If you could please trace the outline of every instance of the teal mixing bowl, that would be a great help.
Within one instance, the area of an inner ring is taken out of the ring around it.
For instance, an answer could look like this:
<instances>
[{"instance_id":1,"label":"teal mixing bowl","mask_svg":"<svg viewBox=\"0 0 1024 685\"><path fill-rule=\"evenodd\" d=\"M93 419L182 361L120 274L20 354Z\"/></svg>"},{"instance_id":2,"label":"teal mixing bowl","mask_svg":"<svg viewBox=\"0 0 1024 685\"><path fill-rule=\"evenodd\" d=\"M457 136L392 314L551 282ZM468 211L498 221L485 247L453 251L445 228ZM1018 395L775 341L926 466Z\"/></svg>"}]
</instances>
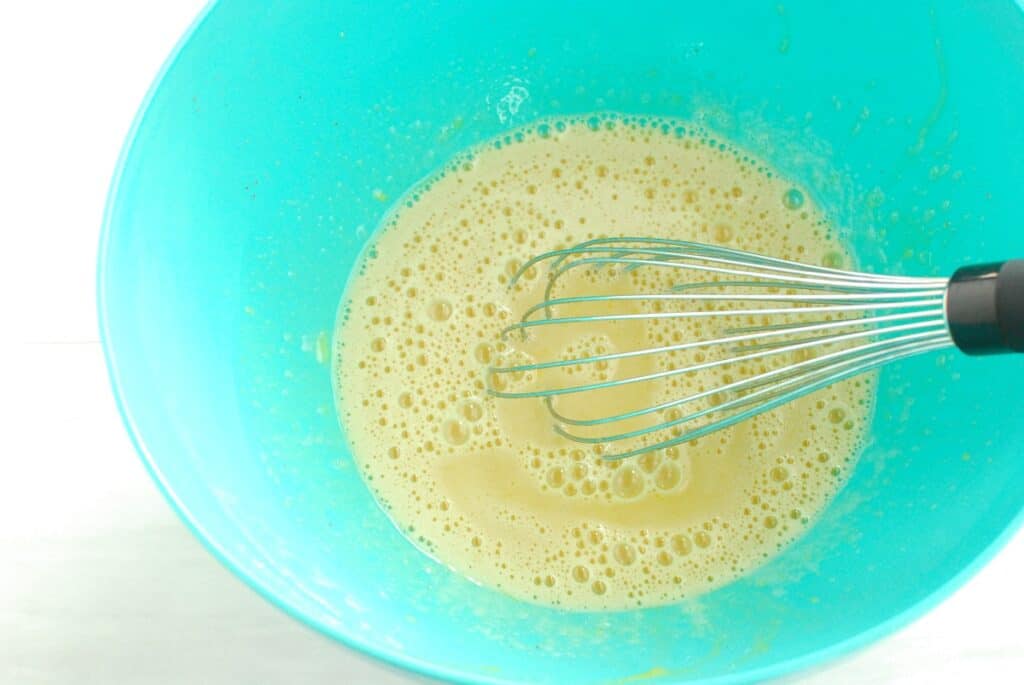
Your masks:
<instances>
[{"instance_id":1,"label":"teal mixing bowl","mask_svg":"<svg viewBox=\"0 0 1024 685\"><path fill-rule=\"evenodd\" d=\"M951 592L992 555L1020 524L1024 491L1022 358L967 359L954 352L907 361L883 370L872 437L851 480L808 534L760 570L711 594L675 606L611 613L571 613L522 603L461 578L417 550L390 524L361 481L333 411L329 342L340 294L357 255L393 199L461 149L539 117L596 110L669 115L699 122L763 157L811 193L854 247L863 268L896 273L946 275L962 263L1024 255L1020 186L1024 173L1024 15L1012 1L825 3L812 0L716 3L378 3L223 0L208 8L170 59L139 114L113 182L100 251L99 308L110 375L128 428L156 481L190 527L229 568L285 611L354 648L424 674L466 682L613 683L644 675L651 682L735 683L766 679L833 658L903 626Z\"/></svg>"}]
</instances>

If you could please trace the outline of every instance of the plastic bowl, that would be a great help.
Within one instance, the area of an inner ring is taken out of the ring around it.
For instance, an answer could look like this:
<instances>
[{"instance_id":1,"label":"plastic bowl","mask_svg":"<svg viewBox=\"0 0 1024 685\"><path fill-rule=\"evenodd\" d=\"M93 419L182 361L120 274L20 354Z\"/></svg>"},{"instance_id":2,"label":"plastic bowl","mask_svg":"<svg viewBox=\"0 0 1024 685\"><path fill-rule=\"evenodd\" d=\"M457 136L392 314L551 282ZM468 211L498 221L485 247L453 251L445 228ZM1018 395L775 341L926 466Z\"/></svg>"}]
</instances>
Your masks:
<instances>
[{"instance_id":1,"label":"plastic bowl","mask_svg":"<svg viewBox=\"0 0 1024 685\"><path fill-rule=\"evenodd\" d=\"M1024 15L1012 2L870 3L664 3L635 8L619 3L450 3L236 2L209 7L174 53L142 108L113 182L100 253L99 309L110 372L124 418L154 478L191 528L228 567L278 606L350 646L422 673L469 682L609 683L643 674L651 682L741 682L769 678L831 658L895 630L942 599L990 557L1020 523L1024 492L1022 359L966 359L953 352L908 361L883 371L872 438L851 481L808 535L760 570L716 592L677 606L615 613L569 613L521 603L457 576L419 552L389 523L361 481L334 414L327 347L339 298L356 255L387 208L376 189L395 197L460 149L541 116L602 110L672 115L698 121L768 160L814 194L869 269L926 275L947 274L962 263L1024 255L1019 183L1024 176Z\"/></svg>"}]
</instances>

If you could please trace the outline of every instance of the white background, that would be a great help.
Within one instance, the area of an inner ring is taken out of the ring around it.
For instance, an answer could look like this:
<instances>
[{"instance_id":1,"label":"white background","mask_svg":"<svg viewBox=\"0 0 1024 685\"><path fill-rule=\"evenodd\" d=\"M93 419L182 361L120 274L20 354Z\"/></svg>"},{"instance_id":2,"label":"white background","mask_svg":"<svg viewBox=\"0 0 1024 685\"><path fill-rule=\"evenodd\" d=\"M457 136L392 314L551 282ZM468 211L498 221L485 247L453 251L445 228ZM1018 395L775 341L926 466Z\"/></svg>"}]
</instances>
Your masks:
<instances>
[{"instance_id":1,"label":"white background","mask_svg":"<svg viewBox=\"0 0 1024 685\"><path fill-rule=\"evenodd\" d=\"M200 0L59 2L5 2L0 18L0 331L0 460L0 683L377 683L383 685L418 682L338 646L278 612L215 562L179 523L146 475L120 424L106 381L94 312L94 262L105 192L119 149L140 100L167 53L203 4ZM882 684L1024 683L1024 537L1018 535L994 562L942 606L901 633L824 670L791 680L802 685Z\"/></svg>"}]
</instances>

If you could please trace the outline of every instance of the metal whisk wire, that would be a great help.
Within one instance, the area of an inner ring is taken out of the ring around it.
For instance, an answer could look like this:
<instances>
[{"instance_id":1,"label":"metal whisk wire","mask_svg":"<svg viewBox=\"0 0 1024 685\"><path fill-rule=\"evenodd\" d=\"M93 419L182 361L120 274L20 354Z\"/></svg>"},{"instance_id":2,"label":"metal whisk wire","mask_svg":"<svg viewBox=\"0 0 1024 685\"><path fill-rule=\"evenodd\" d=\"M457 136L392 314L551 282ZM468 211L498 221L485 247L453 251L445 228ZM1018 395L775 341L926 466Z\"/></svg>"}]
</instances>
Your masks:
<instances>
[{"instance_id":1,"label":"metal whisk wire","mask_svg":"<svg viewBox=\"0 0 1024 685\"><path fill-rule=\"evenodd\" d=\"M769 317L773 322L725 329L717 336L667 345L491 368L489 377L603 363L715 347L724 349L726 356L644 374L571 385L522 390L487 389L492 396L509 399L542 398L556 423L556 432L580 443L600 444L656 437L637 447L604 455L609 459L622 459L688 442L747 419L839 381L901 359L954 345L944 313L948 279L878 275L805 264L724 247L660 238L601 238L536 256L523 264L510 283L512 288L529 269L548 261L549 276L542 301L528 308L520 320L503 330L503 337L517 332L525 338L532 329L548 326L669 319ZM744 378L642 408L596 418L577 418L558 411L556 397L660 380L739 363L763 361L779 355L802 353L807 358ZM670 269L690 278L666 292L553 297L555 287L571 270L621 268L625 273L647 268ZM605 312L617 304L641 302L701 307L696 309L631 313L591 313L557 316L557 308L597 307ZM678 415L635 430L614 430L615 423L670 410ZM594 436L582 435L572 427L609 427L611 433ZM725 395L727 399L684 413L681 407ZM731 309L708 308L721 304L739 306ZM806 320L786 320L795 315ZM711 280L692 280L697 275Z\"/></svg>"}]
</instances>

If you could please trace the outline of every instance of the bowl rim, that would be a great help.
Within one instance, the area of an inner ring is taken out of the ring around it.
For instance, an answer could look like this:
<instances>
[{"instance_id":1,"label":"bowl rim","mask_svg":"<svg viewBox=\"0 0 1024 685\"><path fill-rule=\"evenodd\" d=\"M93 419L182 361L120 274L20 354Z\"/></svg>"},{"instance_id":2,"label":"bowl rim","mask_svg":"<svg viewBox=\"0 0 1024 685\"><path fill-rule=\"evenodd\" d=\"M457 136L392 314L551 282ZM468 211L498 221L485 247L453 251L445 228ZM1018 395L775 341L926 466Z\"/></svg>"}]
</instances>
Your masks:
<instances>
[{"instance_id":1,"label":"bowl rim","mask_svg":"<svg viewBox=\"0 0 1024 685\"><path fill-rule=\"evenodd\" d=\"M188 44L221 4L221 0L210 0L179 39L150 84L123 142L108 189L100 233L96 272L96 302L101 345L113 396L122 421L137 454L162 495L185 526L220 563L271 604L289 616L352 649L394 667L422 676L470 685L512 685L513 681L476 672L445 667L370 641L322 621L285 601L211 535L167 481L155 456L151 453L123 394L120 378L119 357L109 329L107 267L110 246L114 238L113 217L121 196L123 176L127 162L135 151L140 129L146 124L153 100ZM898 631L924 615L959 589L998 553L1024 524L1023 506L998 535L964 567L915 603L872 627L826 647L766 666L687 682L696 685L728 685L769 680L827 665ZM657 682L674 682L670 673ZM1016 0L1017 7L1024 7L1024 0Z\"/></svg>"}]
</instances>

